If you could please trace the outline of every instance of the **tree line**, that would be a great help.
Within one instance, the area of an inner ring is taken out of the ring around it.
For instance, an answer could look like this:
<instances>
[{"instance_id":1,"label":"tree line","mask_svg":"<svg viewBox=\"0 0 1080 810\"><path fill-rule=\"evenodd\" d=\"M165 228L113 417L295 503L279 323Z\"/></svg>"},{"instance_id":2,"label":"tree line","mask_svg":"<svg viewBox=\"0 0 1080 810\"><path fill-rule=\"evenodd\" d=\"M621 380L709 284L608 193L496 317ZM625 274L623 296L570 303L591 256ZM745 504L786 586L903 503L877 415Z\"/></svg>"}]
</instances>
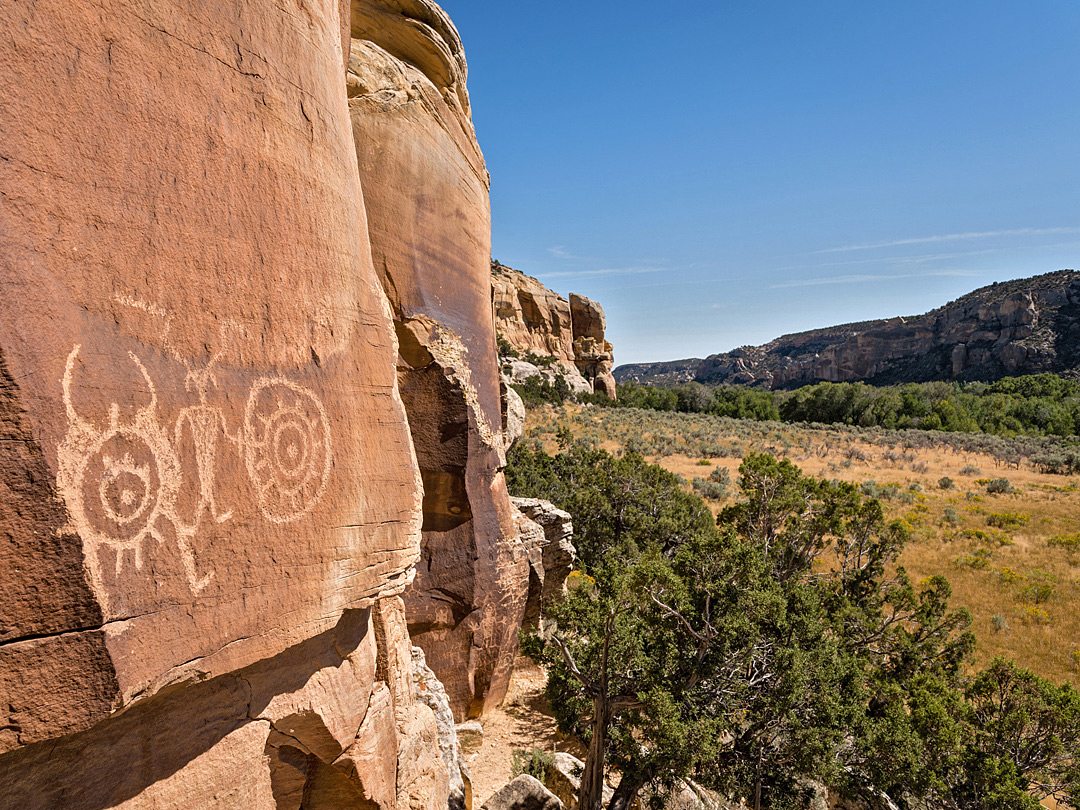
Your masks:
<instances>
[{"instance_id":1,"label":"tree line","mask_svg":"<svg viewBox=\"0 0 1080 810\"><path fill-rule=\"evenodd\" d=\"M824 382L790 391L776 391L735 386L708 386L692 381L668 389L630 382L617 386L617 406L715 415L744 419L849 425L890 429L916 429L958 432L981 432L1005 436L1028 435L1074 436L1080 434L1080 383L1048 373L1001 379L992 383L929 382L879 387L860 382L848 383Z\"/></svg>"},{"instance_id":2,"label":"tree line","mask_svg":"<svg viewBox=\"0 0 1080 810\"><path fill-rule=\"evenodd\" d=\"M620 457L567 441L562 452L550 456L539 447L517 446L510 455L506 481L514 494L548 499L573 515L578 563L562 599L545 607L547 633L526 638L526 649L548 667L547 693L562 732L576 735L588 746L579 798L581 810L601 810L605 773L620 776L607 810L626 810L646 788L658 797L687 777L758 810L804 807L810 779L872 800L884 793L904 808L936 810L1033 810L1049 795L1067 807L1080 807L1080 692L1056 685L1001 659L979 673L970 667L975 643L968 612L951 608L949 583L939 576L915 584L896 562L908 538L903 523L886 521L880 504L851 484L806 477L793 463L766 455L747 455L739 471L740 499L714 519L702 500L682 490L678 477L630 452Z\"/></svg>"}]
</instances>

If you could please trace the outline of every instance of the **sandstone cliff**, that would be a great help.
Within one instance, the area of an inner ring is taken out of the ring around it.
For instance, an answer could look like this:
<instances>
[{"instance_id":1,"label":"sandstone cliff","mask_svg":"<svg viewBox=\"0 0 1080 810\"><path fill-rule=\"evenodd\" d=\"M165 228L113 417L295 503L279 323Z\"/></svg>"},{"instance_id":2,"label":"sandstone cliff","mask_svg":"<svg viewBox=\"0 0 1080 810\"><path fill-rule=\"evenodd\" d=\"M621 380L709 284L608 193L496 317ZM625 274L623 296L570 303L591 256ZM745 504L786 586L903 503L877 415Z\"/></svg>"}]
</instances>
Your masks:
<instances>
[{"instance_id":1,"label":"sandstone cliff","mask_svg":"<svg viewBox=\"0 0 1080 810\"><path fill-rule=\"evenodd\" d=\"M536 279L492 260L491 265L492 298L497 335L517 352L554 358L568 370L582 376L592 391L615 398L615 381L612 375L613 347L605 338L606 317L600 304L573 292L568 300L556 294Z\"/></svg>"},{"instance_id":2,"label":"sandstone cliff","mask_svg":"<svg viewBox=\"0 0 1080 810\"><path fill-rule=\"evenodd\" d=\"M433 711L417 698L408 625L451 684L461 714L489 706L504 690L528 589L528 564L501 476L501 404L490 307L487 178L469 123L464 61L456 31L439 8L426 0L309 0L298 5L259 0L68 3L43 0L0 9L0 60L8 71L0 124L0 587L0 806L16 808L222 808L432 810L445 807L450 787Z\"/></svg>"},{"instance_id":3,"label":"sandstone cliff","mask_svg":"<svg viewBox=\"0 0 1080 810\"><path fill-rule=\"evenodd\" d=\"M349 106L375 266L389 300L400 344L398 374L424 487L422 549L416 579L405 595L411 635L446 688L456 719L479 716L506 694L528 589L528 565L501 470L505 465L500 382L490 304L490 212L487 171L472 129L466 85L466 65L457 33L438 7L426 2L353 2L353 41L348 74Z\"/></svg>"},{"instance_id":4,"label":"sandstone cliff","mask_svg":"<svg viewBox=\"0 0 1080 810\"><path fill-rule=\"evenodd\" d=\"M861 380L879 384L941 380L992 380L1007 376L1051 372L1074 376L1080 375L1080 272L1066 270L984 287L925 315L857 323L783 336L767 344L711 356L694 368L694 378L700 382L757 385L774 388L791 388L822 381L839 382ZM642 364L633 368L620 366L615 375L621 380L636 377L646 382L657 364Z\"/></svg>"}]
</instances>

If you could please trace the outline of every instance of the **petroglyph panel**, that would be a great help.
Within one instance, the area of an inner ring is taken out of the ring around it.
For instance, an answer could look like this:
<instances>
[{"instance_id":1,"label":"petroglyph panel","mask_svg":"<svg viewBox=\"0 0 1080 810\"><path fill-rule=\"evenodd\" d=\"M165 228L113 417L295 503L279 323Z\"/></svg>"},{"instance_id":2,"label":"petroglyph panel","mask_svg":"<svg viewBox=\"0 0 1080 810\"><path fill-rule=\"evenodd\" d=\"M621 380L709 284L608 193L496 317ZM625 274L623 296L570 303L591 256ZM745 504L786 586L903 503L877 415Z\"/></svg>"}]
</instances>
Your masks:
<instances>
[{"instance_id":1,"label":"petroglyph panel","mask_svg":"<svg viewBox=\"0 0 1080 810\"><path fill-rule=\"evenodd\" d=\"M255 505L265 521L281 524L295 522L314 510L326 491L332 464L331 430L325 407L313 391L285 377L257 377L248 395L243 424L232 430L225 410L210 403L211 390L216 387L215 356L205 367L193 370L186 361L185 389L196 394L199 403L180 407L171 427L160 414L157 386L143 362L132 352L127 356L143 378L150 400L129 419L122 419L120 403L111 404L107 424L99 425L79 414L73 402L74 371L82 348L77 344L69 354L61 383L68 422L67 433L58 449L58 487L68 506L75 529L84 542L86 564L98 595L105 596L108 591L103 574L103 550L111 552L117 581L128 565L141 572L146 556L165 543L175 545L190 592L198 595L216 575L212 568L202 569L193 546L206 520L220 525L231 520L237 510L222 511L217 502L216 479L219 456L231 452L241 457L255 494ZM187 483L198 499L186 520L178 500ZM186 472L178 449L188 439L193 447L194 462Z\"/></svg>"}]
</instances>

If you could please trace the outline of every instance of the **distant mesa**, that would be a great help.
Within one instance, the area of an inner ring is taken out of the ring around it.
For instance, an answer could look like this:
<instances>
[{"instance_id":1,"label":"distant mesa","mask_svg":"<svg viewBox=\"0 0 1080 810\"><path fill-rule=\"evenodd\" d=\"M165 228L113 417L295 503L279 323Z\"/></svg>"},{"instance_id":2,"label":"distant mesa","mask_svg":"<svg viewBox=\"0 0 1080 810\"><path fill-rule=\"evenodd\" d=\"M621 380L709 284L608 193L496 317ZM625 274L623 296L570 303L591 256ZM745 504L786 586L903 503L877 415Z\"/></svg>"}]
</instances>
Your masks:
<instances>
[{"instance_id":1,"label":"distant mesa","mask_svg":"<svg viewBox=\"0 0 1080 810\"><path fill-rule=\"evenodd\" d=\"M782 336L762 346L747 346L699 360L623 365L613 371L620 384L631 380L658 385L672 385L693 380L708 384L735 384L786 390L824 381L837 382L861 381L881 385L944 380L995 380L1003 377L1050 372L1080 378L1080 272L1065 270L986 286L923 315L853 323Z\"/></svg>"},{"instance_id":2,"label":"distant mesa","mask_svg":"<svg viewBox=\"0 0 1080 810\"><path fill-rule=\"evenodd\" d=\"M612 374L614 348L605 338L606 317L600 304L574 292L564 299L532 277L492 259L492 297L497 336L504 345L519 355L535 355L542 358L552 358L559 367L555 370L542 369L523 360L510 361L503 370L512 381L518 382L527 377L559 374L565 378L575 393L601 393L615 399L615 379Z\"/></svg>"}]
</instances>

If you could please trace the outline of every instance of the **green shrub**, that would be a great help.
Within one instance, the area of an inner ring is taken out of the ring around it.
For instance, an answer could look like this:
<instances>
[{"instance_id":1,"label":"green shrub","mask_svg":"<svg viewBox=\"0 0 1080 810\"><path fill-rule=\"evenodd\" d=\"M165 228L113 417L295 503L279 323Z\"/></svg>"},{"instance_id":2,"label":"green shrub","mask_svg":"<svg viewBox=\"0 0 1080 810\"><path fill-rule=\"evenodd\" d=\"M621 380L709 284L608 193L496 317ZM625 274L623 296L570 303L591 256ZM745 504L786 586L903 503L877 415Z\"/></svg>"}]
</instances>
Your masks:
<instances>
[{"instance_id":1,"label":"green shrub","mask_svg":"<svg viewBox=\"0 0 1080 810\"><path fill-rule=\"evenodd\" d=\"M992 556L992 552L988 549L976 549L972 554L959 557L956 561L957 565L969 567L978 570L983 570L989 568Z\"/></svg>"},{"instance_id":2,"label":"green shrub","mask_svg":"<svg viewBox=\"0 0 1080 810\"><path fill-rule=\"evenodd\" d=\"M702 497L708 500L721 500L725 498L727 493L727 485L723 483L698 477L693 479L692 484L693 490Z\"/></svg>"},{"instance_id":3,"label":"green shrub","mask_svg":"<svg viewBox=\"0 0 1080 810\"><path fill-rule=\"evenodd\" d=\"M1055 535L1048 539L1048 545L1055 547L1060 547L1072 550L1080 549L1080 533Z\"/></svg>"},{"instance_id":4,"label":"green shrub","mask_svg":"<svg viewBox=\"0 0 1080 810\"><path fill-rule=\"evenodd\" d=\"M513 749L512 754L511 773L514 778L523 774L531 775L543 784L547 776L554 768L555 760L554 753L545 751L537 746L529 750Z\"/></svg>"},{"instance_id":5,"label":"green shrub","mask_svg":"<svg viewBox=\"0 0 1080 810\"><path fill-rule=\"evenodd\" d=\"M997 478L986 483L986 492L989 494L1010 494L1015 491L1008 479L1002 478Z\"/></svg>"},{"instance_id":6,"label":"green shrub","mask_svg":"<svg viewBox=\"0 0 1080 810\"><path fill-rule=\"evenodd\" d=\"M1029 516L1025 514L1014 512L1004 512L1000 513L989 513L987 517L988 526L1004 529L1027 525L1029 520Z\"/></svg>"},{"instance_id":7,"label":"green shrub","mask_svg":"<svg viewBox=\"0 0 1080 810\"><path fill-rule=\"evenodd\" d=\"M497 336L497 349L499 357L506 358L511 358L520 359L520 353L515 349L512 346L506 338L500 335L501 336Z\"/></svg>"},{"instance_id":8,"label":"green shrub","mask_svg":"<svg viewBox=\"0 0 1080 810\"><path fill-rule=\"evenodd\" d=\"M1020 597L1022 601L1031 604L1038 605L1052 600L1056 594L1056 578L1047 572L1036 569L1028 575L1029 583L1021 590Z\"/></svg>"},{"instance_id":9,"label":"green shrub","mask_svg":"<svg viewBox=\"0 0 1080 810\"><path fill-rule=\"evenodd\" d=\"M938 487L943 490L950 490L954 488L954 483L951 478L946 476L942 478L938 481Z\"/></svg>"}]
</instances>

